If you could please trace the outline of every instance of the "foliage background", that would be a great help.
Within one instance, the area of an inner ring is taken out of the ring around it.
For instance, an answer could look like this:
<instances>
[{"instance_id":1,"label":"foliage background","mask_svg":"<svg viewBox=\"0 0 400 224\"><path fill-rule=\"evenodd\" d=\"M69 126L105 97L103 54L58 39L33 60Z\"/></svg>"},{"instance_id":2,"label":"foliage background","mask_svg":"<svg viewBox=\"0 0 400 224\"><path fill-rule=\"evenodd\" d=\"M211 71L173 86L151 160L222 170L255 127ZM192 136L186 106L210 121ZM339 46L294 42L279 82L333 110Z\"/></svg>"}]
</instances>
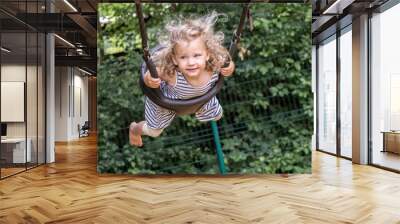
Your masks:
<instances>
[{"instance_id":1,"label":"foliage background","mask_svg":"<svg viewBox=\"0 0 400 224\"><path fill-rule=\"evenodd\" d=\"M313 108L311 88L311 40L310 36L311 8L309 4L282 4L258 3L251 6L253 29L246 28L243 34L237 59L235 74L226 80L224 87L218 97L224 109L224 117L218 123L226 165L229 173L311 173L311 149L310 145L312 132ZM98 117L99 121L98 146L98 171L102 173L127 173L131 174L144 173L218 173L214 143L210 123L199 123L194 117L186 116L176 118L172 125L158 138L144 137L144 147L140 149L129 146L128 127L131 121L139 121L144 119L144 97L138 84L139 67L142 62L141 42L134 4L116 4L104 3L99 6L100 22L98 37L99 60L98 91ZM219 20L216 29L224 31L227 47L238 22L241 11L241 4L142 4L145 15L150 47L157 45L156 38L165 23L177 15L204 14L213 10L223 13L227 16Z\"/></svg>"}]
</instances>

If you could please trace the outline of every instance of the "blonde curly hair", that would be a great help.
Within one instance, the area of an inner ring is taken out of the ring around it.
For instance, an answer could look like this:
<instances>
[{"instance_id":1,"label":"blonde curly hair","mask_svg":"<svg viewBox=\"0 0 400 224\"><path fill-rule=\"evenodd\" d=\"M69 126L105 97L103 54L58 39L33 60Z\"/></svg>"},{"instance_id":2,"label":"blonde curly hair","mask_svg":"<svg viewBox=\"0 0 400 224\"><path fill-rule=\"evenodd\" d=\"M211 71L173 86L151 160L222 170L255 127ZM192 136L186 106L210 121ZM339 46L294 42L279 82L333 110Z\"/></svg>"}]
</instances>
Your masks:
<instances>
[{"instance_id":1,"label":"blonde curly hair","mask_svg":"<svg viewBox=\"0 0 400 224\"><path fill-rule=\"evenodd\" d=\"M164 48L152 55L152 60L155 62L156 66L160 68L161 74L171 77L175 75L177 68L173 62L174 50L178 42L183 40L186 41L190 41L201 37L204 41L209 57L209 59L206 64L206 70L211 71L217 71L223 66L225 61L230 58L229 53L226 48L223 47L224 34L221 32L214 32L214 26L219 16L222 15L213 11L209 14L198 18L179 18L176 20L169 22L166 26L164 31L168 36L161 37L159 41Z\"/></svg>"}]
</instances>

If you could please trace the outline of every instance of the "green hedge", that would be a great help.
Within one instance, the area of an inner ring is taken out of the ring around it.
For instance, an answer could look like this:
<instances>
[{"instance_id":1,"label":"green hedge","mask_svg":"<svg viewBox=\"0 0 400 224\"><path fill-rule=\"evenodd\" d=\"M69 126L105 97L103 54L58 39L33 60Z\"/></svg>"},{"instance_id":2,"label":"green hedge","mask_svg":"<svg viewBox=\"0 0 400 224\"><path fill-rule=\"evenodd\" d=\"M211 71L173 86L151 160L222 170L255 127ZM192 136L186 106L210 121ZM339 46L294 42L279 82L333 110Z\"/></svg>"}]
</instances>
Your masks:
<instances>
[{"instance_id":1,"label":"green hedge","mask_svg":"<svg viewBox=\"0 0 400 224\"><path fill-rule=\"evenodd\" d=\"M311 88L311 39L310 35L311 7L307 4L282 4L258 3L252 5L252 30L247 27L243 34L236 63L236 70L234 75L226 80L224 87L218 97L224 109L224 117L218 123L226 165L229 173L311 173L311 154L310 145L312 132L313 108ZM194 117L188 116L178 117L159 138L144 137L144 147L139 149L129 146L128 126L131 121L144 120L144 97L138 85L139 66L141 62L141 42L134 4L104 4L99 6L102 24L99 30L98 43L99 48L98 103L99 132L98 147L98 171L108 173L218 173L215 150L210 123L199 123ZM240 17L241 5L237 4L154 4L143 4L151 47L157 44L155 39L165 23L178 14L186 15L214 11L225 13L225 17L219 20L216 28L225 32L227 46Z\"/></svg>"}]
</instances>

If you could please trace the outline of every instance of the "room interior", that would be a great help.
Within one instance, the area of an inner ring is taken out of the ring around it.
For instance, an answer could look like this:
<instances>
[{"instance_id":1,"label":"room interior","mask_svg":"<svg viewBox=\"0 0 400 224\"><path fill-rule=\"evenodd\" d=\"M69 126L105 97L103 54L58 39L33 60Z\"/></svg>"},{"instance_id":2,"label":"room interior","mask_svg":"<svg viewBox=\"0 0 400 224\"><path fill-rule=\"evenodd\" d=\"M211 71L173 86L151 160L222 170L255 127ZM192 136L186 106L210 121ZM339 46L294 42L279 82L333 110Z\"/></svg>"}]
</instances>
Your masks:
<instances>
[{"instance_id":1,"label":"room interior","mask_svg":"<svg viewBox=\"0 0 400 224\"><path fill-rule=\"evenodd\" d=\"M312 174L294 175L290 174L237 176L160 176L98 175L97 170L97 100L96 96L97 56L96 41L97 3L128 2L119 0L93 1L68 0L52 1L47 0L33 1L4 0L0 2L0 55L1 107L0 188L0 223L55 223L59 222L138 223L399 223L400 193L400 102L397 97L400 93L400 66L398 59L400 34L395 27L400 19L400 4L394 0L363 1L327 0L293 1L312 5L313 77L313 88L315 96L315 127L312 152ZM353 78L361 66L356 57L363 53L358 46L361 34L360 22L370 23L370 67L365 65L370 83L365 82L368 100L363 101L354 87L361 86L362 78ZM46 24L40 19L28 24L24 13L40 14L50 11L54 13L52 23ZM81 128L87 120L90 125L87 137L80 137ZM365 124L356 124L354 118L364 118ZM360 133L360 127L365 127L365 133Z\"/></svg>"}]
</instances>

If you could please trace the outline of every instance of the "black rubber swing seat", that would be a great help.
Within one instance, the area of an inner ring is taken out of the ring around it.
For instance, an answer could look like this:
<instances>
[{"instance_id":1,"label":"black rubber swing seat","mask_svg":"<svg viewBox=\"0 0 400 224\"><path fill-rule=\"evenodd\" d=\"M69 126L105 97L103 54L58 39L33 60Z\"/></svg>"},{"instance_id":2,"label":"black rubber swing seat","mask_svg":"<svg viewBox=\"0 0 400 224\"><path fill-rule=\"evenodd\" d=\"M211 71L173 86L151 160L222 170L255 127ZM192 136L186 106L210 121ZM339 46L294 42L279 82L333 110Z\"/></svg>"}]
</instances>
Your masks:
<instances>
[{"instance_id":1,"label":"black rubber swing seat","mask_svg":"<svg viewBox=\"0 0 400 224\"><path fill-rule=\"evenodd\" d=\"M201 108L205 104L213 98L221 89L223 85L224 79L220 73L218 80L212 88L208 92L203 95L194 98L186 99L172 99L167 97L161 92L160 88L151 88L144 84L144 76L148 69L147 68L145 61L143 61L140 71L140 76L139 83L145 95L152 101L156 104L164 108L174 111L179 115L193 114ZM150 50L151 55L164 48L162 46L158 46Z\"/></svg>"}]
</instances>

